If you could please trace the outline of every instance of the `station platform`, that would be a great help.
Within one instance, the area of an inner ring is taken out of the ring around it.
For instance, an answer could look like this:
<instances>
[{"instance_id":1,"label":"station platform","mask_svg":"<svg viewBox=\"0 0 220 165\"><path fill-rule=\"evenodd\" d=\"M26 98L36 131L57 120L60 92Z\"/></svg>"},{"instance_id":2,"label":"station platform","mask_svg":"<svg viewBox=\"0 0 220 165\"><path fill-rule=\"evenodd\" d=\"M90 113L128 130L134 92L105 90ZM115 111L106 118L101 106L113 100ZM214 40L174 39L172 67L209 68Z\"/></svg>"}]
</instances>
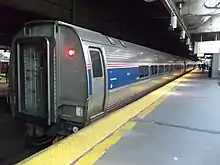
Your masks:
<instances>
[{"instance_id":1,"label":"station platform","mask_svg":"<svg viewBox=\"0 0 220 165\"><path fill-rule=\"evenodd\" d=\"M130 122L137 122L134 128L125 132L123 136L116 145L113 146L94 164L99 165L117 164L124 165L122 164L131 165L141 164L158 165L208 165L218 165L220 161L219 153L220 153L220 103L220 88L217 84L217 80L207 78L208 76L199 72L194 72L193 75L186 80L177 85L177 88L167 94L167 98L147 116L143 118L136 117L130 120Z\"/></svg>"},{"instance_id":2,"label":"station platform","mask_svg":"<svg viewBox=\"0 0 220 165\"><path fill-rule=\"evenodd\" d=\"M32 165L39 164L61 164L65 165L69 164L86 165L93 164L98 165L119 164L134 165L138 164L161 165L207 165L217 165L220 161L219 153L220 149L220 114L219 103L220 90L217 79L208 78L208 75L195 70L158 89L137 101L125 107L98 121L75 134L70 136L54 145L22 161L18 164Z\"/></svg>"}]
</instances>

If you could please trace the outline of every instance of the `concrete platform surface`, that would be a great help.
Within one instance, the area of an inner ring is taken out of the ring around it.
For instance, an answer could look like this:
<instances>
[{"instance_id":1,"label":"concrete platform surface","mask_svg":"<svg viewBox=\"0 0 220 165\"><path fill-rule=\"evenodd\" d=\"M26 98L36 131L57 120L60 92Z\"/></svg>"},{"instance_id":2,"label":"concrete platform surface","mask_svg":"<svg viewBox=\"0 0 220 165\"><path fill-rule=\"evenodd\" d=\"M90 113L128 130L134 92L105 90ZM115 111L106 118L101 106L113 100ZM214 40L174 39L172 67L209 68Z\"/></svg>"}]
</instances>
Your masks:
<instances>
[{"instance_id":1,"label":"concrete platform surface","mask_svg":"<svg viewBox=\"0 0 220 165\"><path fill-rule=\"evenodd\" d=\"M126 132L118 142L105 152L105 154L94 164L99 165L110 165L114 164L123 165L136 165L140 164L153 165L220 165L220 88L217 84L217 80L208 78L206 74L195 72L193 76L179 84L176 89L169 93L169 95L164 102L160 104L157 108L148 115L142 119L132 119L137 123L134 128Z\"/></svg>"}]
</instances>

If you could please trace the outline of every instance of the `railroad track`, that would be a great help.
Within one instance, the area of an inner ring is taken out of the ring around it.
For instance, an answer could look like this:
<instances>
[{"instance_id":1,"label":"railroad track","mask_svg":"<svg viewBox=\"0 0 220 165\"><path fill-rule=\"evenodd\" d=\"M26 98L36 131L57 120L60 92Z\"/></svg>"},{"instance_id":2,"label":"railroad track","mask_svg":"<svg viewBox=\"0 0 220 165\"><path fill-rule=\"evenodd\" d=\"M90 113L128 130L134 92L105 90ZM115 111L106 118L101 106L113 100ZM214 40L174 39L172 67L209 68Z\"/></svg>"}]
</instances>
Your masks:
<instances>
[{"instance_id":1,"label":"railroad track","mask_svg":"<svg viewBox=\"0 0 220 165\"><path fill-rule=\"evenodd\" d=\"M2 96L0 98L0 150L0 165L11 165L15 164L20 161L43 149L49 145L40 146L36 147L27 145L25 140L25 136L26 126L22 122L14 120L10 111L9 106L7 103L7 101L6 97Z\"/></svg>"}]
</instances>

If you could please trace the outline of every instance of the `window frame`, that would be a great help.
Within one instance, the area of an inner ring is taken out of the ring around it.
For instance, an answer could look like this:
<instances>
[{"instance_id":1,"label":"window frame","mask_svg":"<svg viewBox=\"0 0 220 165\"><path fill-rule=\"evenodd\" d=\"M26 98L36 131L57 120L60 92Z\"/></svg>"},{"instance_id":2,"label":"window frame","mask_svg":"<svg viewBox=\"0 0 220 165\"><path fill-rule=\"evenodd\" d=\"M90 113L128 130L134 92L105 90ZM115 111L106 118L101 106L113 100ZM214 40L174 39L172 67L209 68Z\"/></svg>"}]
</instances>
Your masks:
<instances>
[{"instance_id":1,"label":"window frame","mask_svg":"<svg viewBox=\"0 0 220 165\"><path fill-rule=\"evenodd\" d=\"M151 70L151 76L159 75L158 74L158 65L152 65L150 66ZM154 72L155 71L157 72Z\"/></svg>"},{"instance_id":2,"label":"window frame","mask_svg":"<svg viewBox=\"0 0 220 165\"><path fill-rule=\"evenodd\" d=\"M165 65L165 73L169 72L170 70L170 65Z\"/></svg>"},{"instance_id":3,"label":"window frame","mask_svg":"<svg viewBox=\"0 0 220 165\"><path fill-rule=\"evenodd\" d=\"M174 66L176 65L170 65L170 72L173 72L174 70Z\"/></svg>"},{"instance_id":4,"label":"window frame","mask_svg":"<svg viewBox=\"0 0 220 165\"><path fill-rule=\"evenodd\" d=\"M104 76L104 65L103 61L104 62L102 57L102 53L100 49L99 48L89 47L88 52L89 52L90 60L91 64L90 64L92 72L92 76L94 79L99 78L105 77ZM101 72L101 74L95 74L98 73L94 70L95 68L93 64L94 64L93 61L92 56L93 56L95 55L91 55L91 51L96 52L98 52L99 56L99 60L101 69L99 69Z\"/></svg>"},{"instance_id":5,"label":"window frame","mask_svg":"<svg viewBox=\"0 0 220 165\"><path fill-rule=\"evenodd\" d=\"M139 68L139 77L140 79L144 78L149 77L149 66L147 65L141 65L137 68ZM143 74L141 74L141 71L143 71Z\"/></svg>"},{"instance_id":6,"label":"window frame","mask_svg":"<svg viewBox=\"0 0 220 165\"><path fill-rule=\"evenodd\" d=\"M161 74L165 73L165 66L164 65L160 65L158 66L159 70L159 72L158 70L159 74ZM162 71L161 72L161 70L162 70Z\"/></svg>"}]
</instances>

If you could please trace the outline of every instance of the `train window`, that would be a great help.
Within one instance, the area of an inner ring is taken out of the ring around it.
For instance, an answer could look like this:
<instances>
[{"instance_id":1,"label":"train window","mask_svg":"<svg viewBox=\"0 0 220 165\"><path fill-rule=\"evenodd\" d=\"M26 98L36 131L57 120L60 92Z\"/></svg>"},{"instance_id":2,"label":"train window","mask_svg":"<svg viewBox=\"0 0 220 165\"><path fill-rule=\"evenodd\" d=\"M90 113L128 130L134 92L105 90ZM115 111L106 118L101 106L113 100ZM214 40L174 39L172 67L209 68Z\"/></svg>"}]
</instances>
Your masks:
<instances>
[{"instance_id":1,"label":"train window","mask_svg":"<svg viewBox=\"0 0 220 165\"><path fill-rule=\"evenodd\" d=\"M174 71L173 70L173 65L170 65L170 72Z\"/></svg>"},{"instance_id":2,"label":"train window","mask_svg":"<svg viewBox=\"0 0 220 165\"><path fill-rule=\"evenodd\" d=\"M157 70L157 65L153 65L152 67L151 65L151 75L155 75L159 72Z\"/></svg>"},{"instance_id":3,"label":"train window","mask_svg":"<svg viewBox=\"0 0 220 165\"><path fill-rule=\"evenodd\" d=\"M154 70L152 65L151 68L151 75L154 75Z\"/></svg>"},{"instance_id":4,"label":"train window","mask_svg":"<svg viewBox=\"0 0 220 165\"><path fill-rule=\"evenodd\" d=\"M115 45L116 44L114 40L112 38L108 37L106 37L111 44Z\"/></svg>"},{"instance_id":5,"label":"train window","mask_svg":"<svg viewBox=\"0 0 220 165\"><path fill-rule=\"evenodd\" d=\"M141 78L149 76L149 67L147 66L139 66L139 77Z\"/></svg>"},{"instance_id":6,"label":"train window","mask_svg":"<svg viewBox=\"0 0 220 165\"><path fill-rule=\"evenodd\" d=\"M176 70L179 70L180 69L180 65L175 65Z\"/></svg>"},{"instance_id":7,"label":"train window","mask_svg":"<svg viewBox=\"0 0 220 165\"><path fill-rule=\"evenodd\" d=\"M158 74L158 66L154 66L154 69L155 75Z\"/></svg>"},{"instance_id":8,"label":"train window","mask_svg":"<svg viewBox=\"0 0 220 165\"><path fill-rule=\"evenodd\" d=\"M168 72L169 70L169 65L165 65L165 72Z\"/></svg>"},{"instance_id":9,"label":"train window","mask_svg":"<svg viewBox=\"0 0 220 165\"><path fill-rule=\"evenodd\" d=\"M164 65L159 65L159 74L164 73Z\"/></svg>"},{"instance_id":10,"label":"train window","mask_svg":"<svg viewBox=\"0 0 220 165\"><path fill-rule=\"evenodd\" d=\"M98 77L102 77L103 75L102 70L101 55L99 51L93 50L88 51L90 52L91 59L92 63L93 76L94 78Z\"/></svg>"},{"instance_id":11,"label":"train window","mask_svg":"<svg viewBox=\"0 0 220 165\"><path fill-rule=\"evenodd\" d=\"M146 75L146 77L149 76L149 66L144 66L146 67L145 71Z\"/></svg>"},{"instance_id":12,"label":"train window","mask_svg":"<svg viewBox=\"0 0 220 165\"><path fill-rule=\"evenodd\" d=\"M140 78L145 77L145 70L144 66L139 66L139 76Z\"/></svg>"}]
</instances>

